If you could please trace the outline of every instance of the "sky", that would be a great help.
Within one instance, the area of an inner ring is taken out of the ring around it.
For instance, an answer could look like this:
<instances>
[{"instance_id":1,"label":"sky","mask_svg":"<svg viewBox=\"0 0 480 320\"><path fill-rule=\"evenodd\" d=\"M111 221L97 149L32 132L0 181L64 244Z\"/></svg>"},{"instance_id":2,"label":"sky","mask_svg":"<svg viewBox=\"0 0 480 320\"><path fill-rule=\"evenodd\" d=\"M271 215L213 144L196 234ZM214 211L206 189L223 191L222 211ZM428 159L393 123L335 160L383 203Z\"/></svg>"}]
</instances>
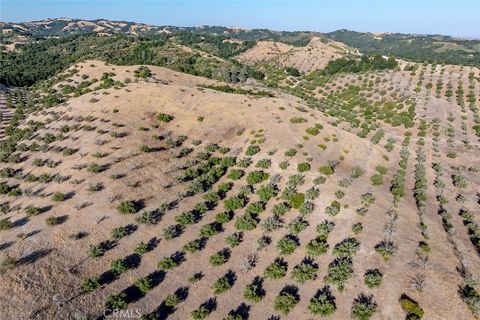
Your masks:
<instances>
[{"instance_id":1,"label":"sky","mask_svg":"<svg viewBox=\"0 0 480 320\"><path fill-rule=\"evenodd\" d=\"M276 30L296 31L300 30L326 32L343 29L367 32L394 32L424 34L441 34L469 38L480 38L480 0L458 0L454 1L442 0L320 0L209 0L90 0L0 0L0 22L20 22L50 18L64 17L84 19L104 19L130 21L159 25L192 26L211 25L234 26L246 28L266 28Z\"/></svg>"}]
</instances>

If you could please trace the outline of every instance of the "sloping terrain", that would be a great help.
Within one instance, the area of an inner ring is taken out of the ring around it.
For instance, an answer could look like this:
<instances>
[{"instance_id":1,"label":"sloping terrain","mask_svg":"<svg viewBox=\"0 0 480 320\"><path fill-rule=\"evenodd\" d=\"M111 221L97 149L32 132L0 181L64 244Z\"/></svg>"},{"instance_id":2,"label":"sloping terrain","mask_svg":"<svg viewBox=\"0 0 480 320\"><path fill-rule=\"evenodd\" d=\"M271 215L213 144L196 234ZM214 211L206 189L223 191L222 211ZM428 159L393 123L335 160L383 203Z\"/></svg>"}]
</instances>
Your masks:
<instances>
[{"instance_id":1,"label":"sloping terrain","mask_svg":"<svg viewBox=\"0 0 480 320\"><path fill-rule=\"evenodd\" d=\"M324 68L330 60L337 59L346 55L349 50L349 48L340 43L314 37L306 46L298 47L290 46L282 43L265 41L258 42L256 46L240 54L237 59L244 62L252 64L260 62L267 62L274 65L278 68L285 68L289 67L297 69L303 73L308 73L312 71Z\"/></svg>"},{"instance_id":2,"label":"sloping terrain","mask_svg":"<svg viewBox=\"0 0 480 320\"><path fill-rule=\"evenodd\" d=\"M439 35L424 35L389 33L379 33L357 32L343 29L327 33L323 33L311 31L276 31L265 29L247 29L236 27L210 26L192 27L164 26L157 26L141 23L122 21L112 21L103 19L93 20L87 20L64 18L42 20L18 23L0 22L0 48L10 51L15 51L23 45L35 41L71 35L87 34L104 35L153 36L187 33L191 35L198 35L219 36L247 42L252 41L274 41L298 47L308 46L312 39L321 38L340 43L334 46L355 48L365 54L373 54L394 55L401 58L419 62L427 61L431 63L461 64L476 66L480 66L480 40L462 39Z\"/></svg>"},{"instance_id":3,"label":"sloping terrain","mask_svg":"<svg viewBox=\"0 0 480 320\"><path fill-rule=\"evenodd\" d=\"M295 78L296 84L273 89L262 86L231 85L155 66L116 66L92 59L76 64L52 78L38 84L15 102L16 111L1 146L0 292L8 292L0 302L0 314L6 319L84 319L108 317L112 309L123 309L148 319L263 319L277 317L299 320L326 314L332 319L347 319L360 312L372 313L371 319L405 319L405 300L427 319L473 319L480 301L474 281L480 270L478 227L480 168L478 135L479 69L454 66L402 64L399 69L327 76L315 72Z\"/></svg>"},{"instance_id":4,"label":"sloping terrain","mask_svg":"<svg viewBox=\"0 0 480 320\"><path fill-rule=\"evenodd\" d=\"M366 54L380 53L386 55L392 54L402 58L420 62L427 61L431 63L436 62L442 62L450 64L462 64L466 65L479 66L480 62L480 40L459 39L447 36L437 35L419 35L392 33L365 33L346 30L339 30L325 34L325 36L337 41L343 42L347 45L354 47Z\"/></svg>"}]
</instances>

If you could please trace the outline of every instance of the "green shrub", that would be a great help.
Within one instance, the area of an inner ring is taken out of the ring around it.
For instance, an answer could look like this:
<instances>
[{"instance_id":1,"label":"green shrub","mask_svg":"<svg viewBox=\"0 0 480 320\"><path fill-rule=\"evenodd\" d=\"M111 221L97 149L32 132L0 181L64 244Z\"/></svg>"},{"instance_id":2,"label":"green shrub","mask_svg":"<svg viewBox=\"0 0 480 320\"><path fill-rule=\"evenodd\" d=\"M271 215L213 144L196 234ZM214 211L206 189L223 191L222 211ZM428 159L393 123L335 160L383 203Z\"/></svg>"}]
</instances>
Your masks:
<instances>
[{"instance_id":1,"label":"green shrub","mask_svg":"<svg viewBox=\"0 0 480 320\"><path fill-rule=\"evenodd\" d=\"M319 128L315 127L310 127L311 128L307 128L305 131L310 135L314 136L318 135L319 132Z\"/></svg>"},{"instance_id":2,"label":"green shrub","mask_svg":"<svg viewBox=\"0 0 480 320\"><path fill-rule=\"evenodd\" d=\"M305 200L305 195L302 193L296 193L291 197L290 202L290 204L292 208L298 209L302 206Z\"/></svg>"},{"instance_id":3,"label":"green shrub","mask_svg":"<svg viewBox=\"0 0 480 320\"><path fill-rule=\"evenodd\" d=\"M347 238L337 244L333 250L333 252L336 256L341 257L351 257L358 252L358 251L360 247L360 243L354 238Z\"/></svg>"},{"instance_id":4,"label":"green shrub","mask_svg":"<svg viewBox=\"0 0 480 320\"><path fill-rule=\"evenodd\" d=\"M227 176L228 179L237 180L243 177L244 173L244 171L240 169L234 169L230 171L230 172Z\"/></svg>"},{"instance_id":5,"label":"green shrub","mask_svg":"<svg viewBox=\"0 0 480 320\"><path fill-rule=\"evenodd\" d=\"M253 145L249 145L245 153L248 156L252 156L256 154L261 150L259 146Z\"/></svg>"},{"instance_id":6,"label":"green shrub","mask_svg":"<svg viewBox=\"0 0 480 320\"><path fill-rule=\"evenodd\" d=\"M228 252L229 251L223 250L214 254L209 257L209 261L212 266L218 266L222 265L227 262L229 257Z\"/></svg>"},{"instance_id":7,"label":"green shrub","mask_svg":"<svg viewBox=\"0 0 480 320\"><path fill-rule=\"evenodd\" d=\"M302 263L298 265L293 268L291 278L295 281L301 284L306 283L304 282L314 280L316 279L316 275L317 267L311 263L303 262Z\"/></svg>"},{"instance_id":8,"label":"green shrub","mask_svg":"<svg viewBox=\"0 0 480 320\"><path fill-rule=\"evenodd\" d=\"M249 301L256 303L260 302L263 298L265 295L265 291L262 287L261 284L254 281L254 282L246 286L245 290L244 291L244 298Z\"/></svg>"},{"instance_id":9,"label":"green shrub","mask_svg":"<svg viewBox=\"0 0 480 320\"><path fill-rule=\"evenodd\" d=\"M353 275L353 264L351 258L342 257L337 258L329 264L327 274L324 279L326 283L332 284L336 285L339 291L343 291L347 280Z\"/></svg>"},{"instance_id":10,"label":"green shrub","mask_svg":"<svg viewBox=\"0 0 480 320\"><path fill-rule=\"evenodd\" d=\"M288 224L288 230L293 234L298 234L304 230L308 227L308 222L304 220L300 217L298 217L294 219Z\"/></svg>"},{"instance_id":11,"label":"green shrub","mask_svg":"<svg viewBox=\"0 0 480 320\"><path fill-rule=\"evenodd\" d=\"M183 250L189 253L194 253L201 249L201 241L200 239L196 239L191 241L190 241L183 246Z\"/></svg>"},{"instance_id":12,"label":"green shrub","mask_svg":"<svg viewBox=\"0 0 480 320\"><path fill-rule=\"evenodd\" d=\"M13 223L8 219L10 218L5 218L0 220L0 230L5 230L9 229L13 227Z\"/></svg>"},{"instance_id":13,"label":"green shrub","mask_svg":"<svg viewBox=\"0 0 480 320\"><path fill-rule=\"evenodd\" d=\"M278 216L282 216L290 210L290 208L285 202L281 202L274 205L272 210L274 214Z\"/></svg>"},{"instance_id":14,"label":"green shrub","mask_svg":"<svg viewBox=\"0 0 480 320\"><path fill-rule=\"evenodd\" d=\"M126 236L127 235L127 231L125 227L119 227L112 229L111 234L112 238L116 240L118 240Z\"/></svg>"},{"instance_id":15,"label":"green shrub","mask_svg":"<svg viewBox=\"0 0 480 320\"><path fill-rule=\"evenodd\" d=\"M142 255L146 253L150 250L150 246L147 244L143 242L140 242L136 248L134 250L135 253L139 255Z\"/></svg>"},{"instance_id":16,"label":"green shrub","mask_svg":"<svg viewBox=\"0 0 480 320\"><path fill-rule=\"evenodd\" d=\"M243 240L243 233L241 232L236 232L231 235L226 237L226 241L229 246L233 248L234 247L238 246Z\"/></svg>"},{"instance_id":17,"label":"green shrub","mask_svg":"<svg viewBox=\"0 0 480 320\"><path fill-rule=\"evenodd\" d=\"M158 113L157 115L157 119L158 121L166 123L171 122L174 118L174 116L164 113Z\"/></svg>"},{"instance_id":18,"label":"green shrub","mask_svg":"<svg viewBox=\"0 0 480 320\"><path fill-rule=\"evenodd\" d=\"M212 286L213 290L214 290L214 294L220 294L230 290L233 285L233 282L227 276L223 276L215 281Z\"/></svg>"},{"instance_id":19,"label":"green shrub","mask_svg":"<svg viewBox=\"0 0 480 320\"><path fill-rule=\"evenodd\" d=\"M64 201L66 199L66 195L60 192L57 192L52 195L52 200L58 202Z\"/></svg>"},{"instance_id":20,"label":"green shrub","mask_svg":"<svg viewBox=\"0 0 480 320\"><path fill-rule=\"evenodd\" d=\"M200 236L203 237L208 238L213 236L219 233L218 229L212 224L208 224L203 226L202 227L200 230Z\"/></svg>"},{"instance_id":21,"label":"green shrub","mask_svg":"<svg viewBox=\"0 0 480 320\"><path fill-rule=\"evenodd\" d=\"M279 312L285 315L286 315L297 305L300 300L299 296L292 289L288 288L289 289L283 289L277 296L274 301L274 309Z\"/></svg>"},{"instance_id":22,"label":"green shrub","mask_svg":"<svg viewBox=\"0 0 480 320\"><path fill-rule=\"evenodd\" d=\"M145 153L149 153L150 152L150 148L146 145L141 145L140 147L140 151Z\"/></svg>"},{"instance_id":23,"label":"green shrub","mask_svg":"<svg viewBox=\"0 0 480 320\"><path fill-rule=\"evenodd\" d=\"M293 117L290 119L290 123L295 124L297 124L307 122L307 120L305 118L301 117Z\"/></svg>"},{"instance_id":24,"label":"green shrub","mask_svg":"<svg viewBox=\"0 0 480 320\"><path fill-rule=\"evenodd\" d=\"M208 317L211 312L206 306L202 305L197 309L191 312L191 314L193 319L196 320L202 320Z\"/></svg>"},{"instance_id":25,"label":"green shrub","mask_svg":"<svg viewBox=\"0 0 480 320\"><path fill-rule=\"evenodd\" d=\"M308 163L301 163L297 165L297 171L300 172L305 172L310 170L310 164Z\"/></svg>"},{"instance_id":26,"label":"green shrub","mask_svg":"<svg viewBox=\"0 0 480 320\"><path fill-rule=\"evenodd\" d=\"M128 271L128 268L124 261L121 259L117 259L111 262L111 269L112 273L116 276L118 276Z\"/></svg>"},{"instance_id":27,"label":"green shrub","mask_svg":"<svg viewBox=\"0 0 480 320\"><path fill-rule=\"evenodd\" d=\"M255 166L258 168L266 169L270 167L271 165L271 160L269 159L261 159L260 162L259 160Z\"/></svg>"},{"instance_id":28,"label":"green shrub","mask_svg":"<svg viewBox=\"0 0 480 320\"><path fill-rule=\"evenodd\" d=\"M240 196L232 196L234 197L227 198L224 202L224 207L226 211L231 212L244 207L246 203L245 198Z\"/></svg>"},{"instance_id":29,"label":"green shrub","mask_svg":"<svg viewBox=\"0 0 480 320\"><path fill-rule=\"evenodd\" d=\"M420 307L418 303L403 293L399 301L402 308L407 314L407 320L412 320L419 319L423 318L424 314L424 310Z\"/></svg>"},{"instance_id":30,"label":"green shrub","mask_svg":"<svg viewBox=\"0 0 480 320\"><path fill-rule=\"evenodd\" d=\"M247 176L247 180L248 184L252 185L260 183L268 179L269 178L269 174L262 171L251 171Z\"/></svg>"},{"instance_id":31,"label":"green shrub","mask_svg":"<svg viewBox=\"0 0 480 320\"><path fill-rule=\"evenodd\" d=\"M242 168L247 168L251 165L252 161L250 158L244 158L240 160L239 159L238 166Z\"/></svg>"},{"instance_id":32,"label":"green shrub","mask_svg":"<svg viewBox=\"0 0 480 320\"><path fill-rule=\"evenodd\" d=\"M341 190L338 190L334 193L337 199L342 199L344 197L345 193Z\"/></svg>"},{"instance_id":33,"label":"green shrub","mask_svg":"<svg viewBox=\"0 0 480 320\"><path fill-rule=\"evenodd\" d=\"M274 262L267 266L264 272L264 276L267 278L272 279L280 279L284 277L285 277L287 270L287 263L281 259L276 259Z\"/></svg>"},{"instance_id":34,"label":"green shrub","mask_svg":"<svg viewBox=\"0 0 480 320\"><path fill-rule=\"evenodd\" d=\"M384 167L380 165L377 165L376 167L376 171L379 173L377 174L384 175L387 173L387 169Z\"/></svg>"},{"instance_id":35,"label":"green shrub","mask_svg":"<svg viewBox=\"0 0 480 320\"><path fill-rule=\"evenodd\" d=\"M190 212L184 212L179 215L175 217L175 221L181 225L188 225L195 224L196 222L196 218L194 213Z\"/></svg>"},{"instance_id":36,"label":"green shrub","mask_svg":"<svg viewBox=\"0 0 480 320\"><path fill-rule=\"evenodd\" d=\"M172 269L178 265L178 264L175 260L170 257L164 257L158 264L158 268L163 271L167 271Z\"/></svg>"},{"instance_id":37,"label":"green shrub","mask_svg":"<svg viewBox=\"0 0 480 320\"><path fill-rule=\"evenodd\" d=\"M297 241L293 238L288 236L284 237L278 241L276 246L279 251L280 255L289 255L293 253L297 247L298 245Z\"/></svg>"},{"instance_id":38,"label":"green shrub","mask_svg":"<svg viewBox=\"0 0 480 320\"><path fill-rule=\"evenodd\" d=\"M363 228L363 227L362 223L358 222L360 223L356 223L352 225L352 232L356 235L362 232Z\"/></svg>"},{"instance_id":39,"label":"green shrub","mask_svg":"<svg viewBox=\"0 0 480 320\"><path fill-rule=\"evenodd\" d=\"M295 188L296 187L304 184L305 183L305 179L304 175L299 174L295 174L290 176L288 181L287 186L291 188Z\"/></svg>"},{"instance_id":40,"label":"green shrub","mask_svg":"<svg viewBox=\"0 0 480 320\"><path fill-rule=\"evenodd\" d=\"M52 226L54 226L60 224L62 221L63 220L59 217L50 217L45 220L47 225Z\"/></svg>"},{"instance_id":41,"label":"green shrub","mask_svg":"<svg viewBox=\"0 0 480 320\"><path fill-rule=\"evenodd\" d=\"M364 277L364 281L368 288L375 288L380 286L382 281L383 277L382 273L377 269L370 269L365 272Z\"/></svg>"},{"instance_id":42,"label":"green shrub","mask_svg":"<svg viewBox=\"0 0 480 320\"><path fill-rule=\"evenodd\" d=\"M223 224L228 222L232 220L233 216L232 212L230 211L219 212L215 217L215 221L219 223L219 224Z\"/></svg>"},{"instance_id":43,"label":"green shrub","mask_svg":"<svg viewBox=\"0 0 480 320\"><path fill-rule=\"evenodd\" d=\"M467 187L467 183L466 179L462 176L458 175L452 175L452 177L453 185L458 188L465 188Z\"/></svg>"},{"instance_id":44,"label":"green shrub","mask_svg":"<svg viewBox=\"0 0 480 320\"><path fill-rule=\"evenodd\" d=\"M99 284L98 278L85 278L82 284L82 290L86 293L92 292L98 288L100 287L100 282Z\"/></svg>"},{"instance_id":45,"label":"green shrub","mask_svg":"<svg viewBox=\"0 0 480 320\"><path fill-rule=\"evenodd\" d=\"M41 213L41 209L37 207L30 206L26 208L26 213L28 217L37 215Z\"/></svg>"},{"instance_id":46,"label":"green shrub","mask_svg":"<svg viewBox=\"0 0 480 320\"><path fill-rule=\"evenodd\" d=\"M392 241L387 240L383 240L375 246L375 251L379 254L387 261L389 260L391 256L393 256L396 250L396 247Z\"/></svg>"},{"instance_id":47,"label":"green shrub","mask_svg":"<svg viewBox=\"0 0 480 320\"><path fill-rule=\"evenodd\" d=\"M352 305L351 311L351 315L352 319L359 320L366 320L370 319L377 310L377 304L373 300L373 296L367 296L362 293L355 299Z\"/></svg>"},{"instance_id":48,"label":"green shrub","mask_svg":"<svg viewBox=\"0 0 480 320\"><path fill-rule=\"evenodd\" d=\"M310 300L310 304L308 306L308 310L315 316L319 316L324 317L328 316L332 314L336 311L335 297L331 293L328 287L324 287L323 289L318 291L316 295Z\"/></svg>"},{"instance_id":49,"label":"green shrub","mask_svg":"<svg viewBox=\"0 0 480 320\"><path fill-rule=\"evenodd\" d=\"M152 280L147 276L148 277L141 278L136 281L135 281L134 285L139 289L141 293L145 295L146 294L153 288Z\"/></svg>"},{"instance_id":50,"label":"green shrub","mask_svg":"<svg viewBox=\"0 0 480 320\"><path fill-rule=\"evenodd\" d=\"M297 150L292 148L292 149L287 150L284 154L285 156L292 157L296 155L297 151Z\"/></svg>"},{"instance_id":51,"label":"green shrub","mask_svg":"<svg viewBox=\"0 0 480 320\"><path fill-rule=\"evenodd\" d=\"M326 178L323 176L321 176L316 178L313 181L313 183L316 185L324 184L326 182Z\"/></svg>"},{"instance_id":52,"label":"green shrub","mask_svg":"<svg viewBox=\"0 0 480 320\"><path fill-rule=\"evenodd\" d=\"M339 202L335 200L331 202L330 206L327 206L325 210L325 213L328 215L333 216L337 215L340 211L341 206Z\"/></svg>"},{"instance_id":53,"label":"green shrub","mask_svg":"<svg viewBox=\"0 0 480 320\"><path fill-rule=\"evenodd\" d=\"M106 307L107 309L112 310L121 310L125 309L129 306L128 305L125 300L126 300L126 294L122 292L123 293L109 295L107 298Z\"/></svg>"},{"instance_id":54,"label":"green shrub","mask_svg":"<svg viewBox=\"0 0 480 320\"><path fill-rule=\"evenodd\" d=\"M122 201L117 207L117 211L121 214L125 214L136 213L138 210L134 202L132 201Z\"/></svg>"},{"instance_id":55,"label":"green shrub","mask_svg":"<svg viewBox=\"0 0 480 320\"><path fill-rule=\"evenodd\" d=\"M12 257L8 255L7 255L1 263L0 266L0 272L1 272L12 269L16 267L18 263L18 261Z\"/></svg>"},{"instance_id":56,"label":"green shrub","mask_svg":"<svg viewBox=\"0 0 480 320\"><path fill-rule=\"evenodd\" d=\"M173 293L175 294L171 294L167 295L164 301L165 306L169 307L170 308L174 308L179 304L181 303L181 299L179 298L177 294Z\"/></svg>"},{"instance_id":57,"label":"green shrub","mask_svg":"<svg viewBox=\"0 0 480 320\"><path fill-rule=\"evenodd\" d=\"M356 179L360 177L364 174L365 171L360 167L358 166L353 166L350 172L350 177L354 179Z\"/></svg>"},{"instance_id":58,"label":"green shrub","mask_svg":"<svg viewBox=\"0 0 480 320\"><path fill-rule=\"evenodd\" d=\"M314 257L325 254L328 250L328 246L327 242L323 239L319 237L310 241L306 246L306 249L307 253L310 257Z\"/></svg>"},{"instance_id":59,"label":"green shrub","mask_svg":"<svg viewBox=\"0 0 480 320\"><path fill-rule=\"evenodd\" d=\"M473 285L471 284L466 284L460 288L460 295L462 299L467 305L473 314L477 314L480 310L479 306L480 304L480 295Z\"/></svg>"},{"instance_id":60,"label":"green shrub","mask_svg":"<svg viewBox=\"0 0 480 320\"><path fill-rule=\"evenodd\" d=\"M96 245L91 245L89 248L89 256L94 258L103 256L105 251L103 247L102 249L102 246Z\"/></svg>"},{"instance_id":61,"label":"green shrub","mask_svg":"<svg viewBox=\"0 0 480 320\"><path fill-rule=\"evenodd\" d=\"M323 166L319 168L319 172L325 175L332 175L334 172L334 168L331 166Z\"/></svg>"},{"instance_id":62,"label":"green shrub","mask_svg":"<svg viewBox=\"0 0 480 320\"><path fill-rule=\"evenodd\" d=\"M87 171L93 173L98 173L102 171L103 171L103 170L102 166L99 165L95 163L92 163L87 166Z\"/></svg>"},{"instance_id":63,"label":"green shrub","mask_svg":"<svg viewBox=\"0 0 480 320\"><path fill-rule=\"evenodd\" d=\"M248 231L254 230L257 226L258 225L258 221L256 217L255 216L251 214L246 213L236 218L235 224L235 228L239 230Z\"/></svg>"},{"instance_id":64,"label":"green shrub","mask_svg":"<svg viewBox=\"0 0 480 320\"><path fill-rule=\"evenodd\" d=\"M278 190L276 186L272 184L268 184L268 185L262 187L257 190L257 192L256 192L262 202L267 202L272 198L273 198L278 195Z\"/></svg>"},{"instance_id":65,"label":"green shrub","mask_svg":"<svg viewBox=\"0 0 480 320\"><path fill-rule=\"evenodd\" d=\"M383 183L383 176L379 174L374 174L376 175L373 175L370 179L372 183L372 185L377 186L382 185Z\"/></svg>"}]
</instances>

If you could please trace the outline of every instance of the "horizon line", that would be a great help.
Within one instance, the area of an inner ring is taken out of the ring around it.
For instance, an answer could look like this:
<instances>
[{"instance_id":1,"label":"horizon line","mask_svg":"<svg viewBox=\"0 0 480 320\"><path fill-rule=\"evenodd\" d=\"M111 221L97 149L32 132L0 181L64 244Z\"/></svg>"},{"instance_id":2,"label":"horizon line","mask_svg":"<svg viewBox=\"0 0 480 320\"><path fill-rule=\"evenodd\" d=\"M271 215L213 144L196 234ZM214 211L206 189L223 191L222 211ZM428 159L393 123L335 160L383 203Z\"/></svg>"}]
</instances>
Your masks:
<instances>
[{"instance_id":1,"label":"horizon line","mask_svg":"<svg viewBox=\"0 0 480 320\"><path fill-rule=\"evenodd\" d=\"M156 27L166 27L189 28L214 27L235 28L246 30L267 30L277 32L305 32L326 34L344 30L352 32L375 34L397 34L417 36L439 36L450 37L454 39L475 41L480 40L480 36L476 37L466 36L457 36L439 33L409 33L394 31L361 31L345 28L340 28L330 31L321 31L304 29L304 30L296 29L298 30L281 30L270 28L263 28L235 26L231 26L212 24L192 25L186 26L169 24L161 25L142 22L127 20L118 20L106 18L85 19L83 18L61 16L53 18L49 17L38 20L20 21L4 21L0 20L1 23L23 24L27 23L40 22L48 20L58 20L65 19L85 21L97 21L102 20L116 22L123 22L139 24Z\"/></svg>"}]
</instances>

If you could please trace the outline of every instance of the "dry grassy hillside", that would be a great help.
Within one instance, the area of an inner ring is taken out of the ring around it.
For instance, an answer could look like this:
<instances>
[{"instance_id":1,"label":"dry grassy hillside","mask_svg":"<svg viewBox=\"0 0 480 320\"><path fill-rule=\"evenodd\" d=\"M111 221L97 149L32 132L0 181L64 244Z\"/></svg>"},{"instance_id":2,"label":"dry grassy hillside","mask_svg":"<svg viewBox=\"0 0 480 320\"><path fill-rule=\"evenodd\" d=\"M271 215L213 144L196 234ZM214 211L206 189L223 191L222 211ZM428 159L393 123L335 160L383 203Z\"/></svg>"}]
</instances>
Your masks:
<instances>
[{"instance_id":1,"label":"dry grassy hillside","mask_svg":"<svg viewBox=\"0 0 480 320\"><path fill-rule=\"evenodd\" d=\"M480 176L479 145L472 128L480 89L478 71L447 68L443 71L419 65L414 71L396 71L356 76L340 76L319 88L311 78L300 79L296 87L321 99L356 84L362 89L355 95L383 105L390 100L403 105L395 111L407 110L411 100L417 112L413 127L393 126L382 119L371 120L381 126L361 137L358 128L349 127L336 116L309 107L304 100L278 90L237 85L226 90L221 83L157 67L114 66L98 61L87 61L73 66L49 82L47 88L65 92L69 100L28 114L18 128L32 130L32 136L19 141L11 160L0 163L1 182L0 245L0 292L4 292L0 305L1 319L105 319L110 309L121 308L143 315L145 319L317 319L322 311L330 319L350 319L352 312L372 311L372 319L404 319L407 315L399 300L405 294L423 310L425 319L474 319L463 292L480 273L477 238ZM314 39L306 48L288 48L284 45L263 42L241 56L245 59L274 60L305 72L319 68L333 56L342 56L330 45ZM427 83L440 81L474 91L474 102L460 106L449 100L443 87L435 94ZM358 106L351 109L362 119L368 115ZM340 104L354 97L346 94L334 98Z\"/></svg>"},{"instance_id":2,"label":"dry grassy hillside","mask_svg":"<svg viewBox=\"0 0 480 320\"><path fill-rule=\"evenodd\" d=\"M296 47L278 42L270 41L259 41L256 46L239 55L237 58L240 61L252 64L260 62L267 62L282 68L289 67L295 68L304 73L307 73L316 70L321 69L326 66L329 61L339 58L345 55L349 52L354 53L354 49L348 47L342 43L314 37L305 47Z\"/></svg>"}]
</instances>

